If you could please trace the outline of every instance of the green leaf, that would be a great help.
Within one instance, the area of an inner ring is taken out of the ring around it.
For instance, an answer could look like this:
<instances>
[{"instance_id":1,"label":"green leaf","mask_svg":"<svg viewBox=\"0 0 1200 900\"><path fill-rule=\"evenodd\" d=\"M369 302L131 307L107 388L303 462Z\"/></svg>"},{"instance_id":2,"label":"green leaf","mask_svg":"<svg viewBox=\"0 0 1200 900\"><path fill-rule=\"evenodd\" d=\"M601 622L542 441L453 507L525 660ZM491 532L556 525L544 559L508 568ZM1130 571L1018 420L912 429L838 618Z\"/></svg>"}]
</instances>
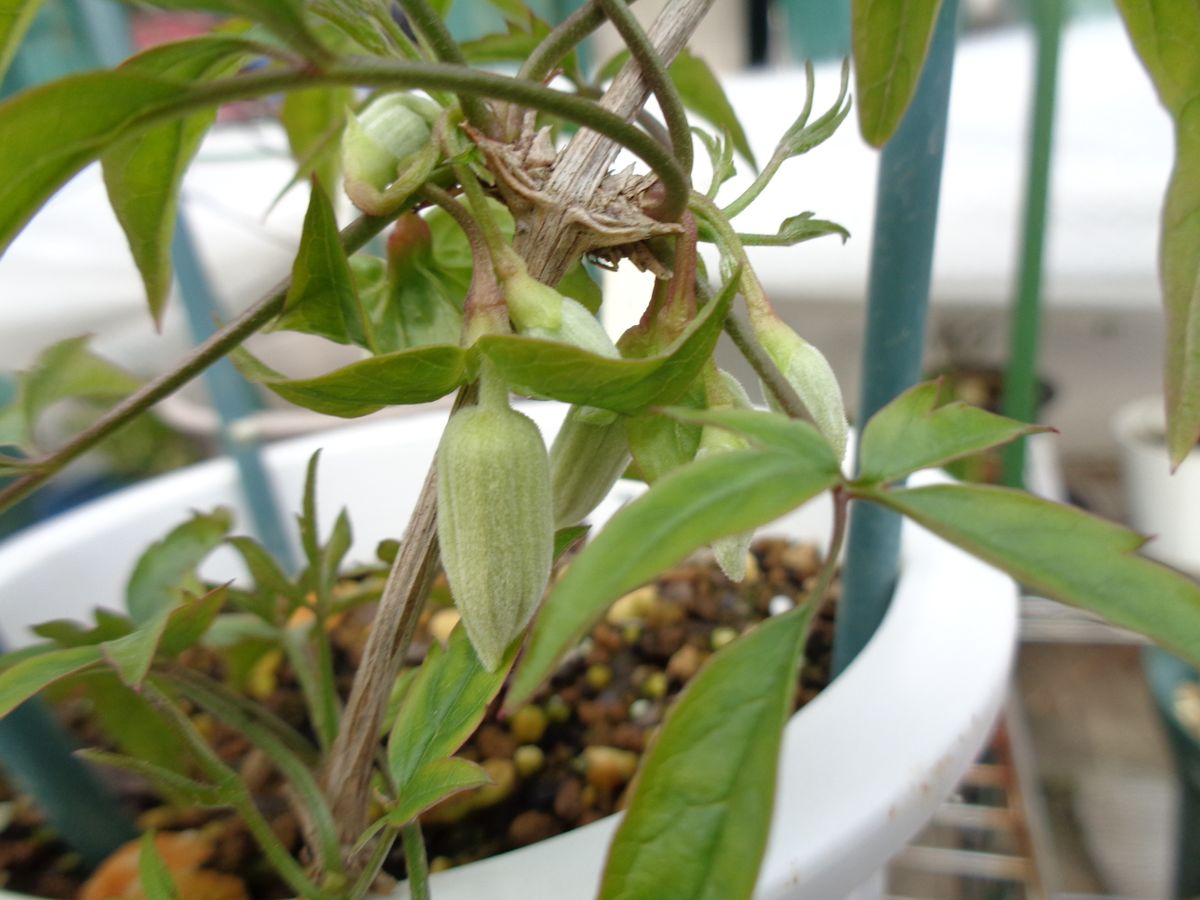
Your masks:
<instances>
[{"instance_id":1,"label":"green leaf","mask_svg":"<svg viewBox=\"0 0 1200 900\"><path fill-rule=\"evenodd\" d=\"M53 683L83 670L101 661L104 653L98 646L82 646L41 653L23 660L0 673L0 719L23 702Z\"/></svg>"},{"instance_id":2,"label":"green leaf","mask_svg":"<svg viewBox=\"0 0 1200 900\"><path fill-rule=\"evenodd\" d=\"M1178 465L1200 440L1200 56L1194 50L1200 42L1200 6L1193 0L1172 3L1120 0L1117 4L1139 57L1149 72L1159 96L1174 121L1175 161L1165 200L1159 251L1160 274L1167 319L1166 392L1168 421L1168 444L1173 464Z\"/></svg>"},{"instance_id":3,"label":"green leaf","mask_svg":"<svg viewBox=\"0 0 1200 900\"><path fill-rule=\"evenodd\" d=\"M156 845L155 833L147 830L141 838L138 867L140 887L148 900L180 900L180 895L171 874Z\"/></svg>"},{"instance_id":4,"label":"green leaf","mask_svg":"<svg viewBox=\"0 0 1200 900\"><path fill-rule=\"evenodd\" d=\"M503 684L517 649L517 641L495 673L489 673L483 668L462 627L453 629L446 651L435 641L404 697L388 740L387 757L390 773L401 797L415 784L419 772L430 763L454 753L478 727L489 705Z\"/></svg>"},{"instance_id":5,"label":"green leaf","mask_svg":"<svg viewBox=\"0 0 1200 900\"><path fill-rule=\"evenodd\" d=\"M828 235L839 235L844 243L851 235L843 226L828 220L815 219L813 212L804 212L784 220L775 235L739 233L738 237L744 245L761 246L791 246Z\"/></svg>"},{"instance_id":6,"label":"green leaf","mask_svg":"<svg viewBox=\"0 0 1200 900\"><path fill-rule=\"evenodd\" d=\"M556 561L568 550L580 541L585 538L591 527L587 525L574 525L555 531L553 557Z\"/></svg>"},{"instance_id":7,"label":"green leaf","mask_svg":"<svg viewBox=\"0 0 1200 900\"><path fill-rule=\"evenodd\" d=\"M745 132L719 81L705 61L685 48L676 58L669 68L669 73L686 107L697 115L707 120L728 135L738 152L757 170L757 164Z\"/></svg>"},{"instance_id":8,"label":"green leaf","mask_svg":"<svg viewBox=\"0 0 1200 900\"><path fill-rule=\"evenodd\" d=\"M150 669L172 609L163 606L155 612L153 616L128 635L101 645L104 655L125 684L134 689L140 688Z\"/></svg>"},{"instance_id":9,"label":"green leaf","mask_svg":"<svg viewBox=\"0 0 1200 900\"><path fill-rule=\"evenodd\" d=\"M308 565L308 572L315 572L320 566L320 546L316 494L317 478L321 449L319 448L310 457L307 463L301 511L298 520L301 542Z\"/></svg>"},{"instance_id":10,"label":"green leaf","mask_svg":"<svg viewBox=\"0 0 1200 900\"><path fill-rule=\"evenodd\" d=\"M18 446L31 451L36 446L36 426L43 413L51 407L64 400L110 401L124 397L139 386L139 381L124 370L91 352L87 346L89 336L62 340L43 351L32 368L18 375L19 424L14 423L14 430L20 431Z\"/></svg>"},{"instance_id":11,"label":"green leaf","mask_svg":"<svg viewBox=\"0 0 1200 900\"><path fill-rule=\"evenodd\" d=\"M1138 631L1200 665L1200 585L1170 568L1135 554L1146 540L1128 529L1068 506L1061 505L1017 491L980 485L946 485L903 490L871 492L863 495L896 510L1049 597L1097 613L1117 625Z\"/></svg>"},{"instance_id":12,"label":"green leaf","mask_svg":"<svg viewBox=\"0 0 1200 900\"><path fill-rule=\"evenodd\" d=\"M860 129L865 140L874 147L881 147L895 131L914 95L942 0L852 0L852 49L854 60Z\"/></svg>"},{"instance_id":13,"label":"green leaf","mask_svg":"<svg viewBox=\"0 0 1200 900\"><path fill-rule=\"evenodd\" d=\"M715 300L704 307L683 333L662 355L638 359L607 358L566 344L514 335L488 335L477 340L478 348L493 361L504 378L517 392L548 397L575 404L594 406L626 414L635 414L654 404L673 403L684 394L710 355L720 333L736 288L736 279L732 279Z\"/></svg>"},{"instance_id":14,"label":"green leaf","mask_svg":"<svg viewBox=\"0 0 1200 900\"><path fill-rule=\"evenodd\" d=\"M144 281L149 307L156 324L161 324L161 316L172 286L171 243L176 224L178 193L185 172L194 157L207 130L216 119L216 110L207 110L155 128L113 146L102 158L104 181L113 210L128 239L134 260ZM121 70L190 83L227 74L235 70L250 53L252 45L240 37L219 34L153 48L126 61Z\"/></svg>"},{"instance_id":15,"label":"green leaf","mask_svg":"<svg viewBox=\"0 0 1200 900\"><path fill-rule=\"evenodd\" d=\"M42 4L42 0L0 0L0 81L2 81L26 33Z\"/></svg>"},{"instance_id":16,"label":"green leaf","mask_svg":"<svg viewBox=\"0 0 1200 900\"><path fill-rule=\"evenodd\" d=\"M155 786L167 796L201 807L219 807L225 805L218 789L182 775L166 767L132 755L117 754L93 749L76 750L77 755L90 762L130 772L143 778ZM181 742L179 753L183 752Z\"/></svg>"},{"instance_id":17,"label":"green leaf","mask_svg":"<svg viewBox=\"0 0 1200 900\"><path fill-rule=\"evenodd\" d=\"M317 181L331 191L338 186L340 179L340 160L337 137L345 125L345 110L355 101L352 89L344 87L326 87L291 92L284 98L280 112L280 119L286 133L292 154L303 170L316 174Z\"/></svg>"},{"instance_id":18,"label":"green leaf","mask_svg":"<svg viewBox=\"0 0 1200 900\"><path fill-rule=\"evenodd\" d=\"M480 766L467 760L455 757L448 757L434 760L424 764L401 793L398 804L388 811L387 820L392 824L398 826L406 824L444 799L466 790L491 783L492 780Z\"/></svg>"},{"instance_id":19,"label":"green leaf","mask_svg":"<svg viewBox=\"0 0 1200 900\"><path fill-rule=\"evenodd\" d=\"M685 421L682 417L647 413L627 418L626 433L634 463L641 478L648 483L654 483L668 473L692 461L698 451L702 430L699 424ZM696 410L704 410L706 402L703 380L697 378L672 410L677 410L683 407Z\"/></svg>"},{"instance_id":20,"label":"green leaf","mask_svg":"<svg viewBox=\"0 0 1200 900\"><path fill-rule=\"evenodd\" d=\"M323 414L352 418L369 414L387 406L430 402L448 394L465 382L467 375L467 358L462 348L451 346L430 346L371 357L317 377L305 379L288 379L243 351L234 351L233 360L247 378L262 385L289 402Z\"/></svg>"},{"instance_id":21,"label":"green leaf","mask_svg":"<svg viewBox=\"0 0 1200 900\"><path fill-rule=\"evenodd\" d=\"M804 640L815 605L810 603L781 616L770 618L714 655L680 696L648 751L634 785L632 799L611 845L599 894L600 900L629 900L652 897L687 897L696 900L742 900L753 893L770 825L782 732L791 710Z\"/></svg>"},{"instance_id":22,"label":"green leaf","mask_svg":"<svg viewBox=\"0 0 1200 900\"><path fill-rule=\"evenodd\" d=\"M865 482L890 482L923 468L934 467L1002 445L1022 436L1050 429L1031 426L997 415L959 401L939 405L940 382L928 382L914 387L900 395L872 417L863 430L859 462L859 479Z\"/></svg>"},{"instance_id":23,"label":"green leaf","mask_svg":"<svg viewBox=\"0 0 1200 900\"><path fill-rule=\"evenodd\" d=\"M21 93L0 104L0 131L5 137L0 143L0 254L5 250L22 227L53 192L151 113L166 109L187 95L189 88L184 84L131 72L113 71L72 76Z\"/></svg>"},{"instance_id":24,"label":"green leaf","mask_svg":"<svg viewBox=\"0 0 1200 900\"><path fill-rule=\"evenodd\" d=\"M192 518L173 529L163 540L151 544L139 559L131 576L126 591L126 606L135 624L142 625L154 618L161 610L176 607L185 589L200 594L202 587L195 575L195 569L225 538L232 524L232 513L228 508L220 507L210 514L195 513Z\"/></svg>"},{"instance_id":25,"label":"green leaf","mask_svg":"<svg viewBox=\"0 0 1200 900\"><path fill-rule=\"evenodd\" d=\"M815 466L837 470L839 464L828 442L815 427L807 422L791 419L780 413L749 409L713 409L669 408L663 413L674 418L703 425L713 425L743 436L762 449L794 454Z\"/></svg>"},{"instance_id":26,"label":"green leaf","mask_svg":"<svg viewBox=\"0 0 1200 900\"><path fill-rule=\"evenodd\" d=\"M36 625L31 629L34 633L63 647L73 647L98 644L125 636L134 630L133 624L125 617L111 615L101 618L97 609L97 625L89 629L73 620L54 620Z\"/></svg>"},{"instance_id":27,"label":"green leaf","mask_svg":"<svg viewBox=\"0 0 1200 900\"><path fill-rule=\"evenodd\" d=\"M245 18L262 25L307 58L317 61L327 61L331 53L320 43L306 20L304 0L149 0L149 5L165 9L194 9L218 14Z\"/></svg>"},{"instance_id":28,"label":"green leaf","mask_svg":"<svg viewBox=\"0 0 1200 900\"><path fill-rule=\"evenodd\" d=\"M204 637L227 602L229 585L221 585L199 596L195 596L185 593L183 603L171 610L161 637L158 653L167 658L172 658L195 645Z\"/></svg>"},{"instance_id":29,"label":"green leaf","mask_svg":"<svg viewBox=\"0 0 1200 900\"><path fill-rule=\"evenodd\" d=\"M770 522L835 484L841 475L829 454L823 463L788 453L747 449L705 456L657 481L646 493L619 511L578 556L552 590L534 624L532 634L507 694L506 708L517 708L550 674L563 654L578 642L613 601L714 540L747 531Z\"/></svg>"},{"instance_id":30,"label":"green leaf","mask_svg":"<svg viewBox=\"0 0 1200 900\"><path fill-rule=\"evenodd\" d=\"M91 717L110 742L123 753L152 765L174 770L185 757L186 748L180 739L162 720L157 711L140 693L129 688L114 672L104 669L92 669L74 680L91 706Z\"/></svg>"},{"instance_id":31,"label":"green leaf","mask_svg":"<svg viewBox=\"0 0 1200 900\"><path fill-rule=\"evenodd\" d=\"M252 538L244 536L234 536L226 540L241 556L255 583L255 590L259 593L268 593L285 598L294 602L302 598L298 587L292 583L278 563L262 545Z\"/></svg>"},{"instance_id":32,"label":"green leaf","mask_svg":"<svg viewBox=\"0 0 1200 900\"><path fill-rule=\"evenodd\" d=\"M360 286L365 282L372 287L364 299L377 333L376 352L385 353L434 345L457 345L462 331L462 309L454 298L455 291L442 274L420 263L413 262L401 276L387 276L382 260L367 258L355 266L356 278Z\"/></svg>"},{"instance_id":33,"label":"green leaf","mask_svg":"<svg viewBox=\"0 0 1200 900\"><path fill-rule=\"evenodd\" d=\"M733 162L733 144L726 134L720 141L700 128L693 127L692 131L704 146L708 155L712 172L712 179L706 194L710 199L715 199L721 186L727 181L736 175L736 168Z\"/></svg>"},{"instance_id":34,"label":"green leaf","mask_svg":"<svg viewBox=\"0 0 1200 900\"><path fill-rule=\"evenodd\" d=\"M352 343L371 349L374 345L371 327L357 293L349 262L341 243L336 220L330 201L321 184L313 185L284 308L274 327L318 335L339 343Z\"/></svg>"}]
</instances>

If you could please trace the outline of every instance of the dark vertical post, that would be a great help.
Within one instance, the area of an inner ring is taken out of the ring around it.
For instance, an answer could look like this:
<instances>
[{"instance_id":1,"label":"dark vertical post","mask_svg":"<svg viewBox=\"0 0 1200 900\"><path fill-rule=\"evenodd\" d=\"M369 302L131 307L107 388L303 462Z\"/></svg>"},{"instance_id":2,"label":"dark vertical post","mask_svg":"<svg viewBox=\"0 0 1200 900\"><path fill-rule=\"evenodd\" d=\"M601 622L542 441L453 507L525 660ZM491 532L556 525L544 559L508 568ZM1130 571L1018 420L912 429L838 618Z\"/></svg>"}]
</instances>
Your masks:
<instances>
[{"instance_id":1,"label":"dark vertical post","mask_svg":"<svg viewBox=\"0 0 1200 900\"><path fill-rule=\"evenodd\" d=\"M1029 6L1037 37L1037 49L1034 99L1030 125L1025 204L1023 215L1022 245L1018 291L1012 312L1009 359L1002 401L1002 410L1006 416L1026 422L1036 422L1038 401L1037 368L1042 281L1059 52L1065 0L1034 0ZM1024 485L1025 441L1021 439L1003 449L1003 482L1016 488Z\"/></svg>"},{"instance_id":2,"label":"dark vertical post","mask_svg":"<svg viewBox=\"0 0 1200 900\"><path fill-rule=\"evenodd\" d=\"M902 122L881 153L862 367L862 381L857 420L860 427L878 410L918 380L921 368L956 30L957 0L943 0L926 62L914 98ZM899 516L874 505L859 502L852 509L834 654L834 672L841 672L867 643L886 613L895 586L901 522Z\"/></svg>"}]
</instances>

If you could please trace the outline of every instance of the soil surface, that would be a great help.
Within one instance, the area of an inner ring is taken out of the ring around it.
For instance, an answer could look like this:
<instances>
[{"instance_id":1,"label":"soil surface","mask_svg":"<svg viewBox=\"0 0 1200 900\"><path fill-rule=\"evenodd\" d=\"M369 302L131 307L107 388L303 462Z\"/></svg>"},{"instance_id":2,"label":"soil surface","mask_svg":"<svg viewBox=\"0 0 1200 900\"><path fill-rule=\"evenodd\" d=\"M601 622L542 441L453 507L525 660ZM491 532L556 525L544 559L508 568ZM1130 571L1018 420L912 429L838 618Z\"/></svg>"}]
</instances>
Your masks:
<instances>
[{"instance_id":1,"label":"soil surface","mask_svg":"<svg viewBox=\"0 0 1200 900\"><path fill-rule=\"evenodd\" d=\"M762 620L806 601L822 559L814 547L766 537L755 542L747 579L735 585L721 573L710 554L701 554L617 602L530 705L502 721L493 709L458 754L483 766L496 784L450 798L421 816L432 870L437 871L524 846L599 819L621 808L638 760L673 700L710 654ZM137 813L140 827L166 833L187 831L202 840L203 872L233 873L246 889L205 894L216 900L287 898L293 894L265 867L246 828L229 811L180 808L171 804L134 775L105 769L103 774ZM80 887L86 877L78 861L46 827L31 804L0 785L0 887L48 898L93 897ZM241 735L198 710L188 710L221 756L237 768L275 832L296 853L302 853L300 828L289 809L279 774ZM828 682L838 585L836 581L824 607L814 619L795 699L796 708L811 700ZM347 691L374 612L367 604L339 618L331 633L340 685ZM308 732L304 702L287 663L280 660L257 681L268 705L284 719ZM417 665L435 636L447 634L457 618L436 586L413 645L410 662ZM84 746L106 746L104 735L88 718L85 704L68 701L58 706L66 723ZM215 650L188 650L187 664L217 677L227 677L227 663ZM403 855L398 846L384 868L391 878L404 877ZM358 584L381 575L374 573L359 578Z\"/></svg>"}]
</instances>

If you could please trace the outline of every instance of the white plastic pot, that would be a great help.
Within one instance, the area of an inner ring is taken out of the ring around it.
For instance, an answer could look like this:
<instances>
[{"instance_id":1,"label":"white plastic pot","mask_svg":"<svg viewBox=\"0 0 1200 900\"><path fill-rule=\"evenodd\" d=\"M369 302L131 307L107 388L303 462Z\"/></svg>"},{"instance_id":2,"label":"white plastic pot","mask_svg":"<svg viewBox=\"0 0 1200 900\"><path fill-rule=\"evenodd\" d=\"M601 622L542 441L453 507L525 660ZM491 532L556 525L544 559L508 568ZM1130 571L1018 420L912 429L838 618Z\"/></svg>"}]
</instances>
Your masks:
<instances>
[{"instance_id":1,"label":"white plastic pot","mask_svg":"<svg viewBox=\"0 0 1200 900\"><path fill-rule=\"evenodd\" d=\"M913 525L905 525L902 572L894 603L879 631L848 671L788 723L773 825L757 898L836 898L878 890L878 871L925 823L983 746L1005 693L1016 636L1016 590L1009 579ZM232 464L216 460L90 504L0 546L0 620L10 647L30 642L28 626L53 618L82 616L95 604L119 606L125 581L139 552L194 510L230 503L245 522ZM265 458L281 503L290 510L298 508L305 466L311 453L320 446L319 514L326 532L342 505L349 508L355 539L349 558L369 559L378 540L401 533L436 445L446 415L430 414L348 428L269 447ZM615 816L530 847L433 876L432 887L437 900L570 900L594 897ZM779 523L778 531L820 539L829 527L829 506L816 500ZM206 573L217 579L237 576L239 568L231 552L216 555ZM528 408L547 434L557 427L562 409L543 403ZM634 488L618 486L609 506L630 498Z\"/></svg>"},{"instance_id":2,"label":"white plastic pot","mask_svg":"<svg viewBox=\"0 0 1200 900\"><path fill-rule=\"evenodd\" d=\"M1123 482L1129 522L1137 530L1152 537L1143 550L1147 555L1195 575L1200 575L1200 451L1194 450L1172 475L1165 436L1166 432L1164 401L1160 395L1140 399L1120 408L1113 419L1114 432L1120 448Z\"/></svg>"}]
</instances>

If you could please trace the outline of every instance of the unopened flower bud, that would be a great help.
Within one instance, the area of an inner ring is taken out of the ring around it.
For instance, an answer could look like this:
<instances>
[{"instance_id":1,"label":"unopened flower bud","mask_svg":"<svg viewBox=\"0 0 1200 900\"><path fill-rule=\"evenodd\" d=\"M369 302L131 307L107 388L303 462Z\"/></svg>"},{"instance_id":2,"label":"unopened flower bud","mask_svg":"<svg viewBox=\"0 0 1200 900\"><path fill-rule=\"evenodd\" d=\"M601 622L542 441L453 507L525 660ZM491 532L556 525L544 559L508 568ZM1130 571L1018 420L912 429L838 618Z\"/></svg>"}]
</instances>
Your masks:
<instances>
[{"instance_id":1,"label":"unopened flower bud","mask_svg":"<svg viewBox=\"0 0 1200 900\"><path fill-rule=\"evenodd\" d=\"M562 309L564 298L551 287L540 282L525 272L523 268L504 279L502 287L509 314L518 331L522 332L537 329L553 333L561 327L563 315Z\"/></svg>"},{"instance_id":2,"label":"unopened flower bud","mask_svg":"<svg viewBox=\"0 0 1200 900\"><path fill-rule=\"evenodd\" d=\"M575 346L597 355L616 359L619 355L616 347L596 317L580 303L568 297L561 297L561 312L559 325L553 328L535 327L522 328L518 322L518 329L525 335Z\"/></svg>"},{"instance_id":3,"label":"unopened flower bud","mask_svg":"<svg viewBox=\"0 0 1200 900\"><path fill-rule=\"evenodd\" d=\"M487 671L497 670L507 649L531 619L547 583L551 568L554 536L548 456L540 433L533 421L501 402L461 409L453 415L443 435L438 452L438 532L444 568L466 632Z\"/></svg>"},{"instance_id":4,"label":"unopened flower bud","mask_svg":"<svg viewBox=\"0 0 1200 900\"><path fill-rule=\"evenodd\" d=\"M565 528L579 523L601 502L627 467L631 459L623 418L614 413L587 407L573 406L569 412L551 447L550 454L551 480L556 528Z\"/></svg>"},{"instance_id":5,"label":"unopened flower bud","mask_svg":"<svg viewBox=\"0 0 1200 900\"><path fill-rule=\"evenodd\" d=\"M815 424L833 448L839 460L844 456L847 444L849 427L840 387L828 362L821 352L776 317L755 325L756 333L764 349L796 393ZM770 391L766 391L770 404L776 405Z\"/></svg>"},{"instance_id":6,"label":"unopened flower bud","mask_svg":"<svg viewBox=\"0 0 1200 900\"><path fill-rule=\"evenodd\" d=\"M393 281L408 274L416 265L430 262L432 253L432 232L424 218L416 213L410 212L398 217L387 239L387 257L389 278Z\"/></svg>"},{"instance_id":7,"label":"unopened flower bud","mask_svg":"<svg viewBox=\"0 0 1200 900\"><path fill-rule=\"evenodd\" d=\"M346 192L356 206L368 213L382 214L394 208L393 203L402 200L426 178L437 158L437 152L432 143L430 123L436 115L436 108L427 101L404 94L389 94L377 99L359 116L349 111L342 146L342 162Z\"/></svg>"}]
</instances>

